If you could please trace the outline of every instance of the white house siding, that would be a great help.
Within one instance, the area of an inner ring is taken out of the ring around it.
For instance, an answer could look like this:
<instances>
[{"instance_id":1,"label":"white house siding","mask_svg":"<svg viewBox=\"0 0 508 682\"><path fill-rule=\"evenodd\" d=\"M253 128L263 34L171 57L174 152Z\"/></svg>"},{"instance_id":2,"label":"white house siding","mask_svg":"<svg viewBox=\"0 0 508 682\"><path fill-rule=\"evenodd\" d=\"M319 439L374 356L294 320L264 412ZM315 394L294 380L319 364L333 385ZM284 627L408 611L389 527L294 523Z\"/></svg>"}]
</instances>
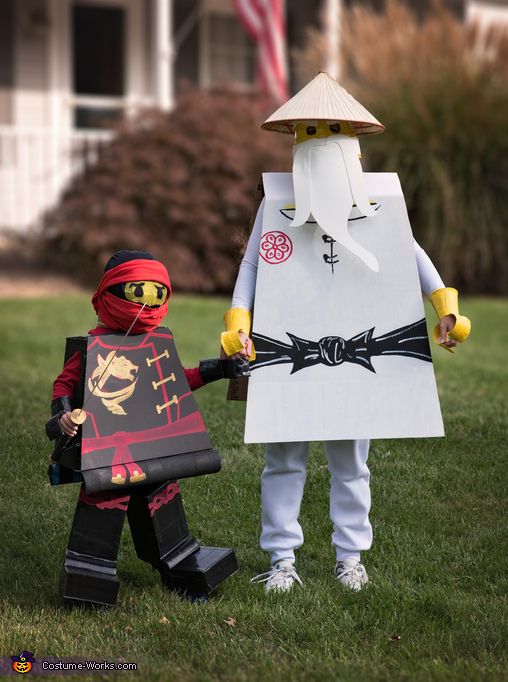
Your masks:
<instances>
[{"instance_id":1,"label":"white house siding","mask_svg":"<svg viewBox=\"0 0 508 682\"><path fill-rule=\"evenodd\" d=\"M485 27L496 24L508 26L508 1L502 0L486 2L477 1L472 1L468 2L467 9L467 21L478 21Z\"/></svg>"}]
</instances>

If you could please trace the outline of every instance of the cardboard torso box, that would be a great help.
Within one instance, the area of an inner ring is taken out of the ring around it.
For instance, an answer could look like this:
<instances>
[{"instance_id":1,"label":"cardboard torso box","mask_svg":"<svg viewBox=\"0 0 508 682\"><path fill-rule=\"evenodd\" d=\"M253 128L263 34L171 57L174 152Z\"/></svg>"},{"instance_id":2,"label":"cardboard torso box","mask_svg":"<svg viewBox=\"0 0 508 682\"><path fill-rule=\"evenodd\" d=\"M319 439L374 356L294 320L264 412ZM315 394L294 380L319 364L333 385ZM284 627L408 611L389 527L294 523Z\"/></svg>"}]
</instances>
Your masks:
<instances>
[{"instance_id":1,"label":"cardboard torso box","mask_svg":"<svg viewBox=\"0 0 508 682\"><path fill-rule=\"evenodd\" d=\"M316 344L326 337L339 337L345 342L372 329L370 347L382 345L377 340L407 327L404 338L394 336L396 347L392 352L384 339L384 351L369 358L373 369L368 369L366 363L345 361L333 366L317 362L296 370L293 360L263 365L260 353L249 380L245 436L245 442L276 442L375 438L442 436L443 427L424 319L424 311L411 231L404 199L397 175L390 173L364 173L369 195L377 209L374 217L364 218L353 209L348 225L352 238L374 254L379 262L379 272L373 272L355 256L328 237L314 221L299 227L289 227L293 214L294 200L291 174L264 173L265 200L253 319L253 337L268 337L282 348L294 345L292 337ZM408 346L427 350L405 354L398 351ZM355 343L360 354L362 344Z\"/></svg>"},{"instance_id":2,"label":"cardboard torso box","mask_svg":"<svg viewBox=\"0 0 508 682\"><path fill-rule=\"evenodd\" d=\"M69 353L79 350L82 356L82 379L73 400L76 405L83 405L87 416L78 438L62 455L60 464L81 472L88 492L118 488L137 482L127 475L133 470L141 472L141 482L154 483L173 478L211 473L220 469L219 455L213 449L203 421L188 384L178 356L171 331L164 328L158 328L148 333L130 336L122 340L123 334L112 334L73 338L68 340ZM126 470L125 483L120 484L112 482L116 472Z\"/></svg>"}]
</instances>

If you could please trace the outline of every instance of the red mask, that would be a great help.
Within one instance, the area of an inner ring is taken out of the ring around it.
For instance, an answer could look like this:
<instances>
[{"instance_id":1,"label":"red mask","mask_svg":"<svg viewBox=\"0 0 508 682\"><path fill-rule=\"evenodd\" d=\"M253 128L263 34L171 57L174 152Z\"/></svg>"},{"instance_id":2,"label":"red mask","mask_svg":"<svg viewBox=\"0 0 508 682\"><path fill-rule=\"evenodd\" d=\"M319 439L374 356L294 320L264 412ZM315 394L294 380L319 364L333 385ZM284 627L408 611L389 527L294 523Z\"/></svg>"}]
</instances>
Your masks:
<instances>
[{"instance_id":1,"label":"red mask","mask_svg":"<svg viewBox=\"0 0 508 682\"><path fill-rule=\"evenodd\" d=\"M172 291L169 277L166 267L157 260L135 259L121 264L105 272L92 299L92 303L101 323L109 329L127 331L141 308L140 304L121 299L106 290L113 285L133 281L139 281L144 279L157 282L167 287L169 297ZM162 306L155 308L145 307L131 330L133 334L145 333L159 326L168 311L168 300Z\"/></svg>"}]
</instances>

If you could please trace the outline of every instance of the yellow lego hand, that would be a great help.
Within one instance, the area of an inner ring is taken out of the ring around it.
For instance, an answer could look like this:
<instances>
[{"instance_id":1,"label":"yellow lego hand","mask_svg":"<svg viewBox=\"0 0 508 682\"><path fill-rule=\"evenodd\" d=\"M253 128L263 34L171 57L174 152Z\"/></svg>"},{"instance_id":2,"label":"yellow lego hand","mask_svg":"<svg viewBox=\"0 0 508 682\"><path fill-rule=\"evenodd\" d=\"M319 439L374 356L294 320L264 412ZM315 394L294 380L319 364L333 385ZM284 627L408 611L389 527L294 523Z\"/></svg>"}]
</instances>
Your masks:
<instances>
[{"instance_id":1,"label":"yellow lego hand","mask_svg":"<svg viewBox=\"0 0 508 682\"><path fill-rule=\"evenodd\" d=\"M252 315L250 311L242 308L231 308L226 312L224 316L226 331L221 334L221 346L226 356L230 358L235 358L246 357L251 361L255 360L256 355L252 340L249 336Z\"/></svg>"},{"instance_id":2,"label":"yellow lego hand","mask_svg":"<svg viewBox=\"0 0 508 682\"><path fill-rule=\"evenodd\" d=\"M429 299L440 319L439 324L435 327L433 335L434 341L440 344L446 349L452 352L452 348L466 340L469 335L471 328L471 323L468 318L459 314L458 307L458 293L456 289L452 288L444 288L433 291L429 296Z\"/></svg>"},{"instance_id":3,"label":"yellow lego hand","mask_svg":"<svg viewBox=\"0 0 508 682\"><path fill-rule=\"evenodd\" d=\"M221 346L225 357L237 359L239 358L246 357L251 361L255 360L256 356L252 340L247 334L241 331L236 332L232 331L228 331L221 334Z\"/></svg>"}]
</instances>

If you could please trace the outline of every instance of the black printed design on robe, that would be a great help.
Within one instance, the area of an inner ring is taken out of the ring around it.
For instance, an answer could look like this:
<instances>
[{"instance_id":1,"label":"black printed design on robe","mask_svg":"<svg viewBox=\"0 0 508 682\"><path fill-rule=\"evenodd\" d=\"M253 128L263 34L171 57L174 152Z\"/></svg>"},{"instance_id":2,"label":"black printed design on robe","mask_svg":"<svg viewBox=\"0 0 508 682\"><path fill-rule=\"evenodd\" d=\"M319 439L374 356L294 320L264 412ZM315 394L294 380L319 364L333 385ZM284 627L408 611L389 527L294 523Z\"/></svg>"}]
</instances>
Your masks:
<instances>
[{"instance_id":1,"label":"black printed design on robe","mask_svg":"<svg viewBox=\"0 0 508 682\"><path fill-rule=\"evenodd\" d=\"M357 208L356 204L353 204L351 214L348 219L348 222L351 222L367 218L367 216L361 214ZM295 207L287 206L278 210L285 217L293 221L295 212ZM371 201L371 205L373 206L375 211L378 211L381 206L381 204L375 201ZM313 217L309 217L305 224L317 224L317 221Z\"/></svg>"},{"instance_id":2,"label":"black printed design on robe","mask_svg":"<svg viewBox=\"0 0 508 682\"><path fill-rule=\"evenodd\" d=\"M372 356L393 355L409 357L431 363L431 356L425 320L424 318L416 322L404 326L378 337L374 337L375 326L347 340L339 336L326 336L317 341L310 341L286 332L291 341L291 345L266 336L254 333L252 337L256 351L256 360L250 364L251 370L266 366L289 363L293 364L291 374L317 364L322 364L332 367L347 362L357 364L372 372L376 371L371 361Z\"/></svg>"},{"instance_id":3,"label":"black printed design on robe","mask_svg":"<svg viewBox=\"0 0 508 682\"><path fill-rule=\"evenodd\" d=\"M338 255L334 252L334 247L336 240L326 234L322 235L322 239L325 244L329 245L330 253L328 254L323 254L323 259L326 264L330 265L332 274L334 274L334 266L339 263L339 259Z\"/></svg>"}]
</instances>

